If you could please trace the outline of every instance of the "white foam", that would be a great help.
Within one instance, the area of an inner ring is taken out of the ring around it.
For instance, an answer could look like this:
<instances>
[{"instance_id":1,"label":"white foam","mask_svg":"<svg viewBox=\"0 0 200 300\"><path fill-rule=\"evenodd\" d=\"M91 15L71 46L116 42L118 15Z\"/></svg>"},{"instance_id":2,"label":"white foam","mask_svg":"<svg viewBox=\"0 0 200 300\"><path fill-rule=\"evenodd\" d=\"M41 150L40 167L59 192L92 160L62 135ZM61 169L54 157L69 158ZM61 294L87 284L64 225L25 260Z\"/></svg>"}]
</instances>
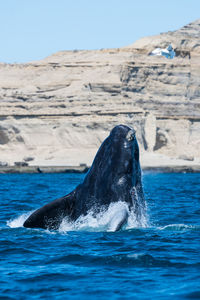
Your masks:
<instances>
[{"instance_id":1,"label":"white foam","mask_svg":"<svg viewBox=\"0 0 200 300\"><path fill-rule=\"evenodd\" d=\"M115 231L119 224L124 222L122 221L128 219L122 227L124 229L128 229L140 227L147 227L148 225L147 217L145 213L142 214L139 220L136 217L133 211L129 211L127 203L120 201L110 204L108 208L103 210L96 215L92 210L88 212L85 216L81 215L76 221L72 222L68 218L64 218L59 228L59 232L64 233L68 231ZM22 227L26 219L31 215L33 211L23 214L14 219L7 221L7 225L11 228L15 228Z\"/></svg>"},{"instance_id":2,"label":"white foam","mask_svg":"<svg viewBox=\"0 0 200 300\"><path fill-rule=\"evenodd\" d=\"M139 219L136 216L133 211L131 211L128 218L127 224L125 228L127 229L138 228L144 228L149 227L149 224L148 217L145 212L142 213Z\"/></svg>"},{"instance_id":3,"label":"white foam","mask_svg":"<svg viewBox=\"0 0 200 300\"><path fill-rule=\"evenodd\" d=\"M174 230L172 231L176 230L175 231L183 230L187 229L185 230L190 229L190 230L199 229L200 227L200 226L189 225L183 224L170 224L162 227L158 227L159 230Z\"/></svg>"},{"instance_id":4,"label":"white foam","mask_svg":"<svg viewBox=\"0 0 200 300\"><path fill-rule=\"evenodd\" d=\"M107 210L102 211L95 216L92 210L88 212L88 214L84 216L80 216L75 222L70 222L66 217L60 226L59 231L62 232L81 230L88 231L113 231L117 228L118 222L119 224L124 216L128 213L128 218L127 223L123 225L123 229L129 229L139 227L148 227L148 222L144 213L139 220L137 219L133 212L134 211L129 211L127 203L121 201L110 204Z\"/></svg>"},{"instance_id":5,"label":"white foam","mask_svg":"<svg viewBox=\"0 0 200 300\"><path fill-rule=\"evenodd\" d=\"M14 228L23 227L23 225L26 219L31 215L32 211L28 213L25 213L21 215L14 219L7 221L7 225L11 228Z\"/></svg>"}]
</instances>

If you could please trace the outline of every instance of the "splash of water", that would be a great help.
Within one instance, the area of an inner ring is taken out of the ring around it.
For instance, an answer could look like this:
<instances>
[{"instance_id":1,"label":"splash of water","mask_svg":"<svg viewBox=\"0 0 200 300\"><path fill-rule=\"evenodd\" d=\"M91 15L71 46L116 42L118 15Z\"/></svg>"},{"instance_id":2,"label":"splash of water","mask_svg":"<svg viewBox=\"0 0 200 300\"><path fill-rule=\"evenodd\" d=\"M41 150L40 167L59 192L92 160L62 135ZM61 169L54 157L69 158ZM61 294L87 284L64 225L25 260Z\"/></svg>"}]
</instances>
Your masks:
<instances>
[{"instance_id":1,"label":"splash of water","mask_svg":"<svg viewBox=\"0 0 200 300\"><path fill-rule=\"evenodd\" d=\"M163 230L176 231L191 230L199 230L200 228L200 226L196 225L180 224L168 224L170 225L161 226L163 227L158 227L159 230Z\"/></svg>"},{"instance_id":2,"label":"splash of water","mask_svg":"<svg viewBox=\"0 0 200 300\"><path fill-rule=\"evenodd\" d=\"M14 228L23 227L23 225L26 219L31 215L33 211L30 212L26 213L25 213L21 215L14 219L12 219L8 221L7 220L7 224L10 228Z\"/></svg>"},{"instance_id":3,"label":"splash of water","mask_svg":"<svg viewBox=\"0 0 200 300\"><path fill-rule=\"evenodd\" d=\"M139 220L132 209L130 212L127 203L120 201L115 203L111 203L107 209L102 209L98 214L94 214L94 210L90 210L85 216L81 215L76 221L70 221L66 216L63 220L59 228L59 232L76 231L116 231L119 224L122 225L122 229L129 229L139 227L147 227L148 225L147 215L145 213L141 214ZM23 214L14 219L7 221L7 225L11 228L23 227L23 224L27 218L31 215L32 211L31 212ZM124 224L121 224L122 220L125 220Z\"/></svg>"},{"instance_id":4,"label":"splash of water","mask_svg":"<svg viewBox=\"0 0 200 300\"><path fill-rule=\"evenodd\" d=\"M128 219L128 224L127 222L128 228L126 229L130 229L136 227L145 227L149 226L148 216L146 210L146 202L143 195L142 187L137 187L139 188L133 187L131 191L132 201L133 206L131 210L131 212Z\"/></svg>"},{"instance_id":5,"label":"splash of water","mask_svg":"<svg viewBox=\"0 0 200 300\"><path fill-rule=\"evenodd\" d=\"M146 214L142 214L140 219L138 220L133 211L129 211L127 203L120 201L110 204L108 208L103 210L99 213L95 215L91 209L86 216L81 215L75 222L70 222L66 217L60 226L59 231L62 232L81 230L84 231L115 231L118 224L127 214L127 223L123 224L122 229L129 229L139 227L148 227L148 222Z\"/></svg>"}]
</instances>

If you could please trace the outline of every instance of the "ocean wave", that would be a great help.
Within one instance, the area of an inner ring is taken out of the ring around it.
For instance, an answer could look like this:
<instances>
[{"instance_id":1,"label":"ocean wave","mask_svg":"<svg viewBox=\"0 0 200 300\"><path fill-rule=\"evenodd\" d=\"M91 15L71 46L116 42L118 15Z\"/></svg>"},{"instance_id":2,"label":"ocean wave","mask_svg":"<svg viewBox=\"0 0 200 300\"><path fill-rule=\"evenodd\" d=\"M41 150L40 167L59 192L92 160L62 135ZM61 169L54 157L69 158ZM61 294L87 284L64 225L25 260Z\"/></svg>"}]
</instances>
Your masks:
<instances>
[{"instance_id":1,"label":"ocean wave","mask_svg":"<svg viewBox=\"0 0 200 300\"><path fill-rule=\"evenodd\" d=\"M26 249L21 247L17 247L17 243L14 248L13 246L11 249L11 246L8 250L8 248L3 248L5 249L0 250L0 255L2 255L3 257L4 254L9 255L18 255L23 256L21 255L35 254L36 252L29 249Z\"/></svg>"},{"instance_id":2,"label":"ocean wave","mask_svg":"<svg viewBox=\"0 0 200 300\"><path fill-rule=\"evenodd\" d=\"M180 262L172 261L166 258L158 258L146 253L135 253L131 254L122 254L107 256L86 255L76 254L71 254L65 255L51 259L45 263L50 264L69 264L81 266L87 265L88 266L92 266L103 265L121 267L119 266L126 267L172 267L181 268L189 266L195 267L200 265L199 263L189 264L185 262Z\"/></svg>"},{"instance_id":3,"label":"ocean wave","mask_svg":"<svg viewBox=\"0 0 200 300\"><path fill-rule=\"evenodd\" d=\"M191 230L200 230L200 226L199 225L195 225L179 224L168 224L170 225L161 226L163 227L158 227L159 230L165 230L176 231Z\"/></svg>"}]
</instances>

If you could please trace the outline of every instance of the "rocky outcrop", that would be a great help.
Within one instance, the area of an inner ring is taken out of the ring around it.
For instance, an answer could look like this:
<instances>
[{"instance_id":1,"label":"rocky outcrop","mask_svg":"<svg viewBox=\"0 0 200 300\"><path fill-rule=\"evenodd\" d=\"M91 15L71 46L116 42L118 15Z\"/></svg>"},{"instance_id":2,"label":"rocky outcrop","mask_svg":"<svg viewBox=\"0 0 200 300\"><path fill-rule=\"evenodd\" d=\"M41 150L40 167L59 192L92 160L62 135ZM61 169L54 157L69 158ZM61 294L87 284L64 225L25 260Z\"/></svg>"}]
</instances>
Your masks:
<instances>
[{"instance_id":1,"label":"rocky outcrop","mask_svg":"<svg viewBox=\"0 0 200 300\"><path fill-rule=\"evenodd\" d=\"M7 163L13 166L15 162L24 162L28 156L32 158L27 164L31 165L69 165L90 164L97 149L112 127L117 124L122 123L133 126L137 129L137 134L141 149L143 153L154 152L159 158L163 155L188 161L199 160L200 154L200 19L179 30L141 39L129 47L91 51L67 51L59 52L43 60L24 64L0 64L0 159L2 164ZM156 47L166 47L170 42L178 55L172 61L162 57L151 56L147 55Z\"/></svg>"}]
</instances>

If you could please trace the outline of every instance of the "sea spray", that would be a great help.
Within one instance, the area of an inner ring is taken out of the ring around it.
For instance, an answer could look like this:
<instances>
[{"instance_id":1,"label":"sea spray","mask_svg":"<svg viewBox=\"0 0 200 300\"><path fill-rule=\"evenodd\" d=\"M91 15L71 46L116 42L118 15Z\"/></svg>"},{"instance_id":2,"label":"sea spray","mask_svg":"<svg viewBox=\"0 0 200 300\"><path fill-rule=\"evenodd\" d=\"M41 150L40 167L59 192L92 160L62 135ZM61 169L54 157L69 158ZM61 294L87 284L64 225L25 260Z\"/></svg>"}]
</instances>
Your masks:
<instances>
[{"instance_id":1,"label":"sea spray","mask_svg":"<svg viewBox=\"0 0 200 300\"><path fill-rule=\"evenodd\" d=\"M126 221L123 225L122 229L129 229L137 227L147 227L148 224L147 217L144 213L141 214L140 219L137 218L133 210L129 210L127 203L120 201L115 203L111 203L107 209L105 207L101 209L101 211L96 215L92 209L86 215L82 215L75 221L71 221L68 217L64 218L59 228L59 232L76 231L116 231L118 224L122 219L126 217ZM21 215L14 219L7 221L7 225L12 228L23 227L23 223L29 216L33 211Z\"/></svg>"},{"instance_id":2,"label":"sea spray","mask_svg":"<svg viewBox=\"0 0 200 300\"><path fill-rule=\"evenodd\" d=\"M21 215L16 218L12 219L8 221L7 220L7 224L10 228L14 228L23 227L23 225L25 221L33 212L32 210L31 212L25 213Z\"/></svg>"},{"instance_id":3,"label":"sea spray","mask_svg":"<svg viewBox=\"0 0 200 300\"><path fill-rule=\"evenodd\" d=\"M122 214L127 214L127 222L123 225L123 229L129 229L137 227L147 227L148 223L146 215L142 214L139 221L132 210L130 212L127 203L120 201L115 203L111 203L107 209L102 209L101 212L95 215L91 209L86 216L81 215L75 222L71 222L68 218L65 218L61 224L59 231L63 232L68 231L80 230L87 231L115 231L118 222L117 218L121 218ZM116 218L116 220L113 219Z\"/></svg>"}]
</instances>

